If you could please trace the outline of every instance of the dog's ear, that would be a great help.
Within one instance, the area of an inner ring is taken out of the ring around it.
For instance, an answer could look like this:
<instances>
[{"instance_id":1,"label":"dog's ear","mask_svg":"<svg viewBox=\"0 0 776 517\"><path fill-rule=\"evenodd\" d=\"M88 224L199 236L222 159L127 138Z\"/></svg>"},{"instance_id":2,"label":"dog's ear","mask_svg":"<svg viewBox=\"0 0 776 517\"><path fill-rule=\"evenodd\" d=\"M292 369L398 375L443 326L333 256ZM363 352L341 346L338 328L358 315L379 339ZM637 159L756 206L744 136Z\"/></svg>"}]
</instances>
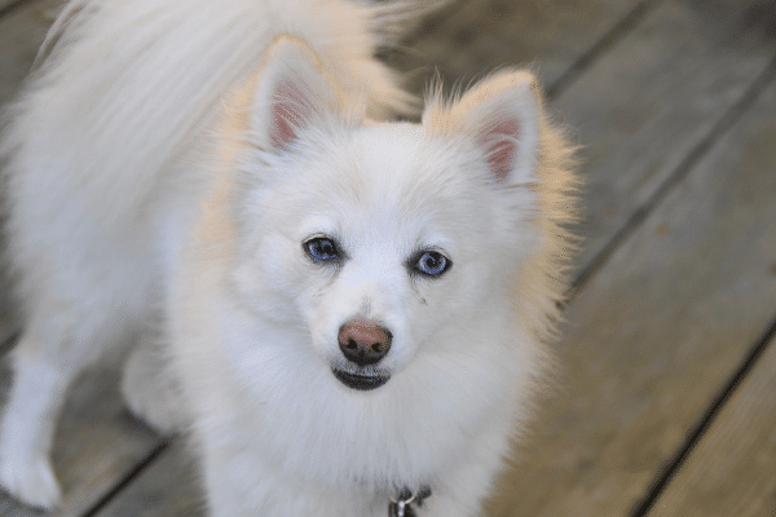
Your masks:
<instances>
[{"instance_id":1,"label":"dog's ear","mask_svg":"<svg viewBox=\"0 0 776 517\"><path fill-rule=\"evenodd\" d=\"M483 153L493 179L500 183L513 184L522 184L536 181L535 175L540 141L541 96L538 81L528 72L504 70L481 81L457 100L447 103L442 100L439 92L432 96L423 115L423 123L433 132L460 133L474 139L475 144Z\"/></svg>"},{"instance_id":2,"label":"dog's ear","mask_svg":"<svg viewBox=\"0 0 776 517\"><path fill-rule=\"evenodd\" d=\"M300 40L290 36L281 36L274 41L267 51L264 64L259 73L253 98L249 125L258 145L265 150L285 150L298 136L300 130L323 119L338 114L341 95L338 87L326 72L314 51Z\"/></svg>"}]
</instances>

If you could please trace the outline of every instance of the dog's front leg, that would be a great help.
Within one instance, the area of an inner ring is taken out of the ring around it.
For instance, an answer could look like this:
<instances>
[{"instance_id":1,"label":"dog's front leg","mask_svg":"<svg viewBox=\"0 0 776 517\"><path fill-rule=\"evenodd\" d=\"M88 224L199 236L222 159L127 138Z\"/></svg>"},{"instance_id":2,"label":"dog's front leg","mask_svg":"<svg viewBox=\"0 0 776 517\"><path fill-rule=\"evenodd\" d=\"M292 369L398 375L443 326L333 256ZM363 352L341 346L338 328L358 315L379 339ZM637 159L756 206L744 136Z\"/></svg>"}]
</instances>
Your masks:
<instances>
[{"instance_id":1,"label":"dog's front leg","mask_svg":"<svg viewBox=\"0 0 776 517\"><path fill-rule=\"evenodd\" d=\"M503 459L508 452L511 432L514 428L513 419L502 413L497 419L486 426L486 430L473 442L468 454L460 458L456 466L445 470L443 475L433 481L431 486L432 494L424 500L420 507L413 508L416 517L473 517L483 515L482 504L492 488L494 479L503 465Z\"/></svg>"},{"instance_id":2,"label":"dog's front leg","mask_svg":"<svg viewBox=\"0 0 776 517\"><path fill-rule=\"evenodd\" d=\"M40 344L32 333L28 332L10 355L14 370L13 383L8 401L3 410L0 428L0 485L25 504L50 509L60 503L60 489L51 464L50 455L56 420L64 400L66 390L76 372L66 364L52 359L53 353Z\"/></svg>"}]
</instances>

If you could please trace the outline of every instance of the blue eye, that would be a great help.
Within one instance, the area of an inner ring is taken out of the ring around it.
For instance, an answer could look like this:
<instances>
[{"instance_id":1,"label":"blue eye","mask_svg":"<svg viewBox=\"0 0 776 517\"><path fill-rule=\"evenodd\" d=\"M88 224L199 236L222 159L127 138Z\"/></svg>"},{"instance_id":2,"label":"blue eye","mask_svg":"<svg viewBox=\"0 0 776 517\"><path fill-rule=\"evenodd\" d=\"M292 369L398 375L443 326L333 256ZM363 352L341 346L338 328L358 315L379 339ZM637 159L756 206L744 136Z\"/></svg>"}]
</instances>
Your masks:
<instances>
[{"instance_id":1,"label":"blue eye","mask_svg":"<svg viewBox=\"0 0 776 517\"><path fill-rule=\"evenodd\" d=\"M328 238L322 237L318 237L306 241L303 246L306 252L311 258L317 262L334 262L340 260L340 253L334 241Z\"/></svg>"},{"instance_id":2,"label":"blue eye","mask_svg":"<svg viewBox=\"0 0 776 517\"><path fill-rule=\"evenodd\" d=\"M447 271L452 264L445 256L438 252L434 251L423 251L418 254L413 269L418 272L430 277L438 276Z\"/></svg>"}]
</instances>

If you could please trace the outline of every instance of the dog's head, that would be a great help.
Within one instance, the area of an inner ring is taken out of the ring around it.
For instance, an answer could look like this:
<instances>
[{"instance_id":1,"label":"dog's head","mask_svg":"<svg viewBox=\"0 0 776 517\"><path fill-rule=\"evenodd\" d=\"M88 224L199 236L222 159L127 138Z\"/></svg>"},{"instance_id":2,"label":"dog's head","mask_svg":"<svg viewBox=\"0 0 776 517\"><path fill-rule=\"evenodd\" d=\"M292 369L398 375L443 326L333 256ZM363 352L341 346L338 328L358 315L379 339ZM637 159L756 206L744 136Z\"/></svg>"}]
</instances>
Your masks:
<instances>
[{"instance_id":1,"label":"dog's head","mask_svg":"<svg viewBox=\"0 0 776 517\"><path fill-rule=\"evenodd\" d=\"M511 291L522 260L535 250L541 235L535 220L541 208L534 188L540 129L540 106L532 76L522 72L503 71L487 79L450 104L438 97L431 99L420 124L366 121L358 96L341 89L304 44L288 37L276 41L256 82L248 124L247 144L241 153L240 168L243 177L237 198L238 248L235 282L252 308L263 317L302 331L315 354L344 386L359 391L379 388L423 356L425 368L434 369L435 358L454 357L465 348L467 357L488 336L499 335L512 310Z\"/></svg>"}]
</instances>

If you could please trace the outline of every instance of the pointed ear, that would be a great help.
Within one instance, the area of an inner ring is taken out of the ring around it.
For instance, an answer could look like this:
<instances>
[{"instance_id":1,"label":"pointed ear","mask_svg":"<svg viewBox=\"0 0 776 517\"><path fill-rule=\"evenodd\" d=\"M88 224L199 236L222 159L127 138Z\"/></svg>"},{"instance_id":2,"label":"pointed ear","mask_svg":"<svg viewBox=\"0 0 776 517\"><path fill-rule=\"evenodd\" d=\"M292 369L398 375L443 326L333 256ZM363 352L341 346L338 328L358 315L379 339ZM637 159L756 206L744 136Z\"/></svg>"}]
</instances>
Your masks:
<instances>
[{"instance_id":1,"label":"pointed ear","mask_svg":"<svg viewBox=\"0 0 776 517\"><path fill-rule=\"evenodd\" d=\"M437 93L431 100L423 116L423 122L434 131L462 133L473 139L476 146L481 150L486 161L492 178L501 184L520 184L535 181L537 158L540 140L541 96L536 79L528 72L507 70L499 72L483 80L450 105L445 105Z\"/></svg>"},{"instance_id":2,"label":"pointed ear","mask_svg":"<svg viewBox=\"0 0 776 517\"><path fill-rule=\"evenodd\" d=\"M338 114L340 98L339 89L324 69L316 54L304 42L290 36L281 36L275 40L267 50L264 64L259 74L253 98L249 125L261 148L268 150L284 150L298 137L300 130L327 117Z\"/></svg>"}]
</instances>

